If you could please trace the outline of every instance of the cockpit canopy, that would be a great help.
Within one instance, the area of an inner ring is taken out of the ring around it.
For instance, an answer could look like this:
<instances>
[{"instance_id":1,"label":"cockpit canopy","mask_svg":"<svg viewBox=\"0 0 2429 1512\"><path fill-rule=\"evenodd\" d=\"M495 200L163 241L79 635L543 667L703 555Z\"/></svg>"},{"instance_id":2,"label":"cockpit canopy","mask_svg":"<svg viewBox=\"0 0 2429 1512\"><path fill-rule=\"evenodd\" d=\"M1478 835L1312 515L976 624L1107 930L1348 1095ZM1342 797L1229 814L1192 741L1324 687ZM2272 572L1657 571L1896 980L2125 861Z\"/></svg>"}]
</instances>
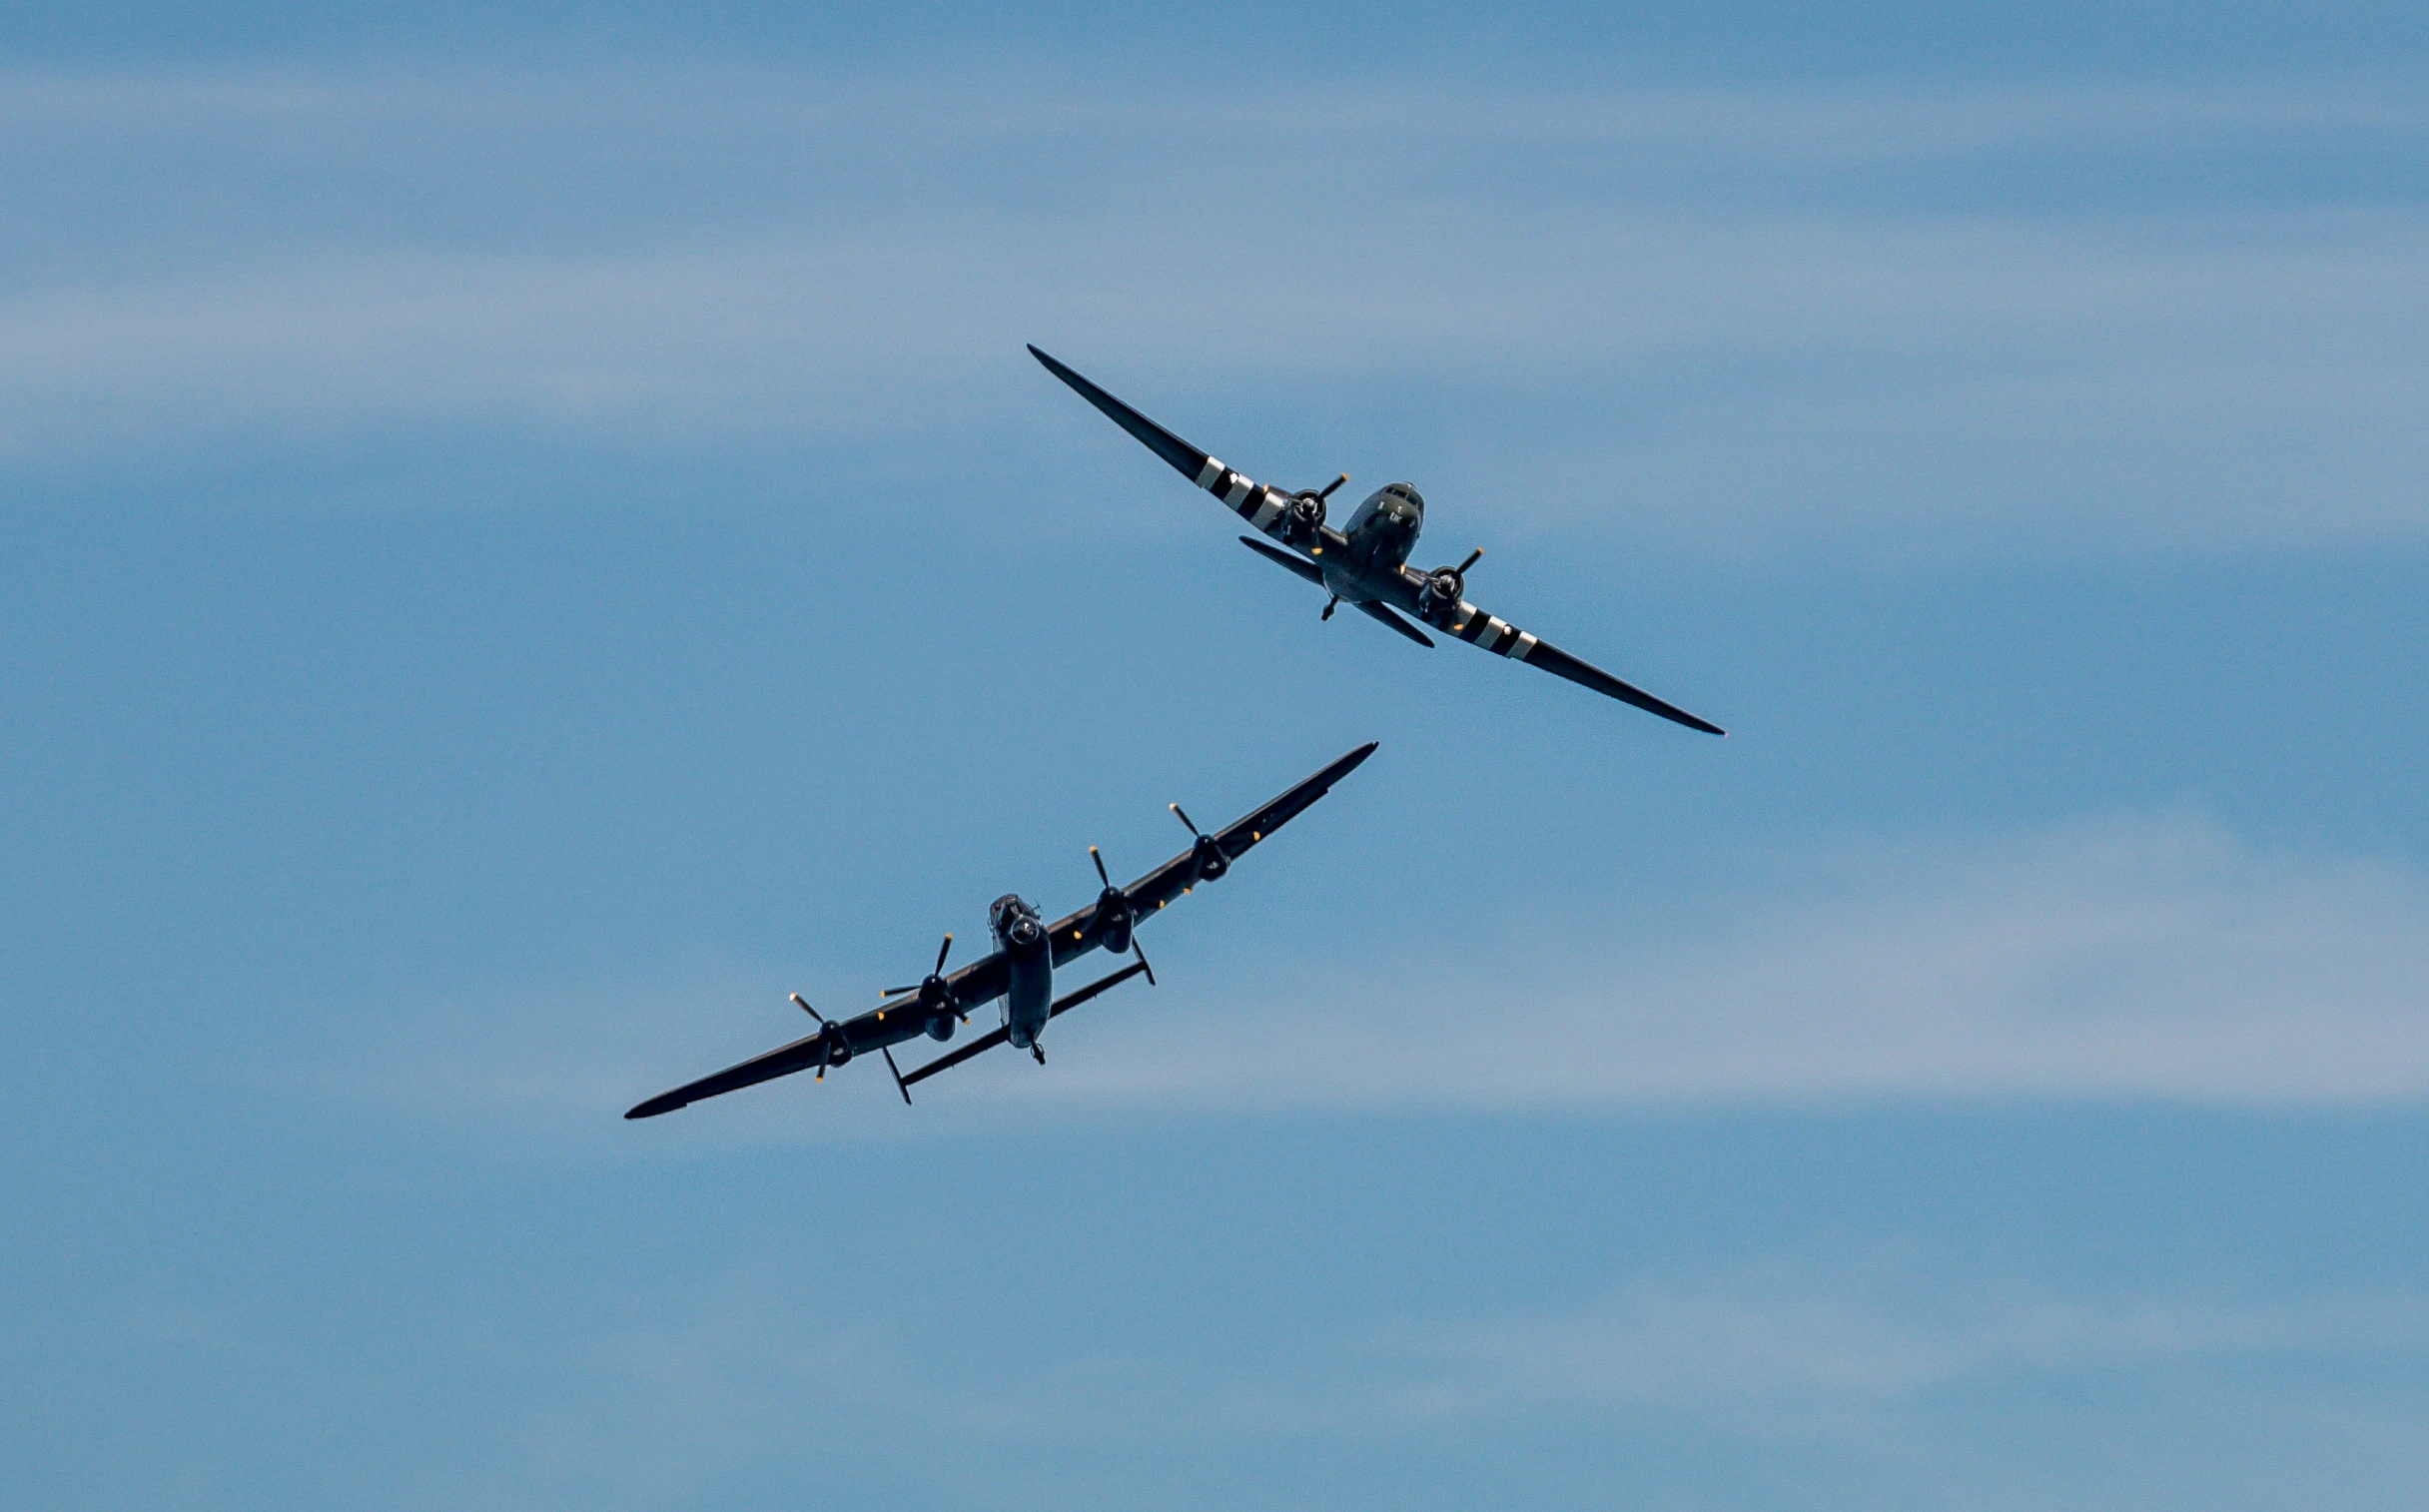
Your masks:
<instances>
[{"instance_id":1,"label":"cockpit canopy","mask_svg":"<svg viewBox=\"0 0 2429 1512\"><path fill-rule=\"evenodd\" d=\"M1379 517L1390 521L1404 529L1421 528L1424 506L1423 498L1409 483L1395 482L1376 490L1359 505L1344 528L1346 533L1357 534L1362 526Z\"/></svg>"},{"instance_id":2,"label":"cockpit canopy","mask_svg":"<svg viewBox=\"0 0 2429 1512\"><path fill-rule=\"evenodd\" d=\"M991 925L1000 927L1014 918L1034 912L1018 894L1006 894L990 905L989 916Z\"/></svg>"}]
</instances>

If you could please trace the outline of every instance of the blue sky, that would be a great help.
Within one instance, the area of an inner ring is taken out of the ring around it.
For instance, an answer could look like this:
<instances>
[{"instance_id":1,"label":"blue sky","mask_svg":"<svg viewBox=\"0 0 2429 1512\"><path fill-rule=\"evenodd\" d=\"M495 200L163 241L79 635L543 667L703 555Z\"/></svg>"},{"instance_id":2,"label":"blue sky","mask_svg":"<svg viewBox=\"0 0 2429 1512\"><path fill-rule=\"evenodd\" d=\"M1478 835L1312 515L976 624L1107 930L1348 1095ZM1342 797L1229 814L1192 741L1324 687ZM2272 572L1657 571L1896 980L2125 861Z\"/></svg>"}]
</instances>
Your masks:
<instances>
[{"instance_id":1,"label":"blue sky","mask_svg":"<svg viewBox=\"0 0 2429 1512\"><path fill-rule=\"evenodd\" d=\"M267 1508L799 1506L2412 1507L2428 1496L2429 711L2418 660L2429 595L2429 71L2414 7L1525 10L999 11L183 9L126 4L0 25L0 1012L7 1014L0 1484L14 1505ZM1378 756L1279 840L1148 932L1163 985L1059 1022L1053 1066L974 1064L908 1111L862 1066L627 1125L631 1102L801 1031L786 994L857 1008L1016 888L1053 911L1179 848L1168 800L1213 823L1367 738ZM1711 742L1460 647L1417 652L1247 557L1222 513L1035 367L1033 340L1261 480L1421 487L1427 564L1485 546L1471 597L1733 730Z\"/></svg>"}]
</instances>

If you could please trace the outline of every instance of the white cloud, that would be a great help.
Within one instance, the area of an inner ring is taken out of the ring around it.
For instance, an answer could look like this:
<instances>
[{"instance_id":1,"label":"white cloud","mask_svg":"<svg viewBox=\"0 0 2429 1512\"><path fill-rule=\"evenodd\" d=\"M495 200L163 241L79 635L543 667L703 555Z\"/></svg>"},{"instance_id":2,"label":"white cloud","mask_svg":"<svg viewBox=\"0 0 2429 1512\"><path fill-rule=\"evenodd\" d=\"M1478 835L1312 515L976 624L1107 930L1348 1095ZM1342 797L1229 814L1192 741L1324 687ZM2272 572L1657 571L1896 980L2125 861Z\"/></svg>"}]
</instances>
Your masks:
<instances>
[{"instance_id":1,"label":"white cloud","mask_svg":"<svg viewBox=\"0 0 2429 1512\"><path fill-rule=\"evenodd\" d=\"M2250 845L2197 814L2121 815L2002 838L1911 840L1774 860L1754 886L1672 901L1676 928L1631 923L1622 902L1552 916L1535 907L1461 918L1482 945L1389 955L1385 941L1327 939L1322 957L1215 961L1156 992L1062 1024L1050 1076L981 1062L907 1118L874 1059L815 1086L801 1076L644 1126L615 1117L639 1099L808 1029L780 1000L785 982L877 980L880 962L632 966L608 986L489 991L399 1007L374 1039L330 1043L266 1081L452 1129L511 1132L506 1146L612 1159L763 1142L953 1139L1013 1123L1150 1107L1163 1116L1262 1110L1573 1111L2040 1099L2333 1106L2429 1098L2429 880L2408 864Z\"/></svg>"},{"instance_id":2,"label":"white cloud","mask_svg":"<svg viewBox=\"0 0 2429 1512\"><path fill-rule=\"evenodd\" d=\"M1667 936L1631 925L1616 905L1529 925L1477 921L1494 945L1485 959L1449 966L1437 958L1361 975L1335 967L1284 1004L1219 1015L1109 1019L1102 1046L1060 1062L1054 1091L1010 1080L1015 1094L1189 1105L1574 1108L1901 1099L2087 1098L2338 1104L2429 1096L2429 883L2410 865L2247 845L2198 815L2169 814L2088 821L2006 840L1915 842L1781 864L1778 892L1694 900L1689 915L1710 921Z\"/></svg>"},{"instance_id":3,"label":"white cloud","mask_svg":"<svg viewBox=\"0 0 2429 1512\"><path fill-rule=\"evenodd\" d=\"M32 246L54 246L0 296L0 455L32 468L472 424L516 426L599 448L960 440L1048 423L1019 344L1037 338L1096 368L1161 375L1166 417L1194 435L1224 415L1449 385L1511 414L1482 432L1410 418L1429 478L1506 502L1520 525L1597 523L1672 548L1767 551L1805 540L2234 546L2429 538L2419 407L2429 392L2429 220L2400 201L2335 204L2179 193L2167 166L2190 152L2419 152L2429 124L2411 98L2373 89L1508 94L1428 87L1425 113L1374 110L1382 84L1311 102L1289 93L1216 106L1095 91L1020 109L948 76L840 83L792 76L628 73L529 80L476 76L22 79L5 113ZM1998 171L1964 194L1902 185L1915 163L1971 164L1987 153ZM2129 184L2088 202L1999 182L2024 171ZM185 257L153 255L166 221Z\"/></svg>"}]
</instances>

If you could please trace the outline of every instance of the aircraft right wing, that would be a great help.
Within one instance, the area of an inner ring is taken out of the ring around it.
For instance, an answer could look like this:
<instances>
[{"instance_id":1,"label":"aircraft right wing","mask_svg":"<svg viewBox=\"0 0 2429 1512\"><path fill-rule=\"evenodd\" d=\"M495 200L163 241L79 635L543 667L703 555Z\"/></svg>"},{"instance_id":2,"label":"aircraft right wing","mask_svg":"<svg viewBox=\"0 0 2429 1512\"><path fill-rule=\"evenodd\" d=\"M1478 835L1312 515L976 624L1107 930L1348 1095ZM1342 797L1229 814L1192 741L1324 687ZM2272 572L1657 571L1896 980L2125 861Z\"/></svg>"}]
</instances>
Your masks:
<instances>
[{"instance_id":1,"label":"aircraft right wing","mask_svg":"<svg viewBox=\"0 0 2429 1512\"><path fill-rule=\"evenodd\" d=\"M820 1031L640 1103L623 1116L628 1120L647 1119L671 1112L697 1102L825 1064L829 1045L827 1028L823 1026ZM835 1027L837 1033L844 1033L843 1025Z\"/></svg>"}]
</instances>

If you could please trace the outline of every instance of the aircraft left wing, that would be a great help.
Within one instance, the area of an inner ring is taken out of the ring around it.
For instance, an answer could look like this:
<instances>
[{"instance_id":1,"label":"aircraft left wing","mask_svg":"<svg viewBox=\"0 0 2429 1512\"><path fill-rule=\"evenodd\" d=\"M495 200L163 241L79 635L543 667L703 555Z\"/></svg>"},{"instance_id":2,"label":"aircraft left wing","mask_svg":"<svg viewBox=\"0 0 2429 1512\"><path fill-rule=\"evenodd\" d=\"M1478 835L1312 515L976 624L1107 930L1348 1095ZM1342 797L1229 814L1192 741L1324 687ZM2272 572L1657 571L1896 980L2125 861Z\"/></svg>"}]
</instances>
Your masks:
<instances>
[{"instance_id":1,"label":"aircraft left wing","mask_svg":"<svg viewBox=\"0 0 2429 1512\"><path fill-rule=\"evenodd\" d=\"M1178 436L1032 344L1027 349L1046 369L1200 487L1214 495L1258 531L1278 538L1277 526L1294 495L1260 484Z\"/></svg>"},{"instance_id":2,"label":"aircraft left wing","mask_svg":"<svg viewBox=\"0 0 2429 1512\"><path fill-rule=\"evenodd\" d=\"M1520 661L1693 729L1716 735L1726 735L1722 728L1627 683L1494 616L1463 599L1447 610L1438 610L1425 621L1459 639L1514 660Z\"/></svg>"},{"instance_id":3,"label":"aircraft left wing","mask_svg":"<svg viewBox=\"0 0 2429 1512\"><path fill-rule=\"evenodd\" d=\"M1218 848L1227 866L1322 797L1334 783L1361 764L1377 747L1369 742L1339 758L1258 808L1161 865L1123 890L1139 923L1190 891L1203 877L1205 847ZM1049 927L1057 968L1097 947L1096 903ZM1007 1042L1008 1030L998 1029L908 1074L897 1073L897 1084L908 1102L908 1087ZM970 1003L969 994L1002 992L1004 967L999 956L974 965L955 978L957 998ZM1141 961L1085 987L1050 1006L1050 1019L1147 970Z\"/></svg>"},{"instance_id":4,"label":"aircraft left wing","mask_svg":"<svg viewBox=\"0 0 2429 1512\"><path fill-rule=\"evenodd\" d=\"M1376 742L1369 742L1334 761L1263 805L1210 837L1228 863L1234 861L1312 804L1376 750ZM1194 845L1125 888L1135 916L1143 923L1146 919L1189 891L1199 880L1199 848ZM1009 970L999 952L949 975L947 981L956 1001L966 1009L992 1001L1006 991ZM1056 968L1098 947L1095 902L1049 926Z\"/></svg>"},{"instance_id":5,"label":"aircraft left wing","mask_svg":"<svg viewBox=\"0 0 2429 1512\"><path fill-rule=\"evenodd\" d=\"M1246 815L1209 837L1227 862L1233 862L1326 794L1332 785L1360 765L1378 746L1370 741L1334 761ZM1188 892L1200 881L1200 850L1195 845L1125 888L1125 892L1141 922ZM1066 946L1075 957L1088 947L1085 942L1095 911L1095 904L1052 926L1058 966L1065 960Z\"/></svg>"}]
</instances>

